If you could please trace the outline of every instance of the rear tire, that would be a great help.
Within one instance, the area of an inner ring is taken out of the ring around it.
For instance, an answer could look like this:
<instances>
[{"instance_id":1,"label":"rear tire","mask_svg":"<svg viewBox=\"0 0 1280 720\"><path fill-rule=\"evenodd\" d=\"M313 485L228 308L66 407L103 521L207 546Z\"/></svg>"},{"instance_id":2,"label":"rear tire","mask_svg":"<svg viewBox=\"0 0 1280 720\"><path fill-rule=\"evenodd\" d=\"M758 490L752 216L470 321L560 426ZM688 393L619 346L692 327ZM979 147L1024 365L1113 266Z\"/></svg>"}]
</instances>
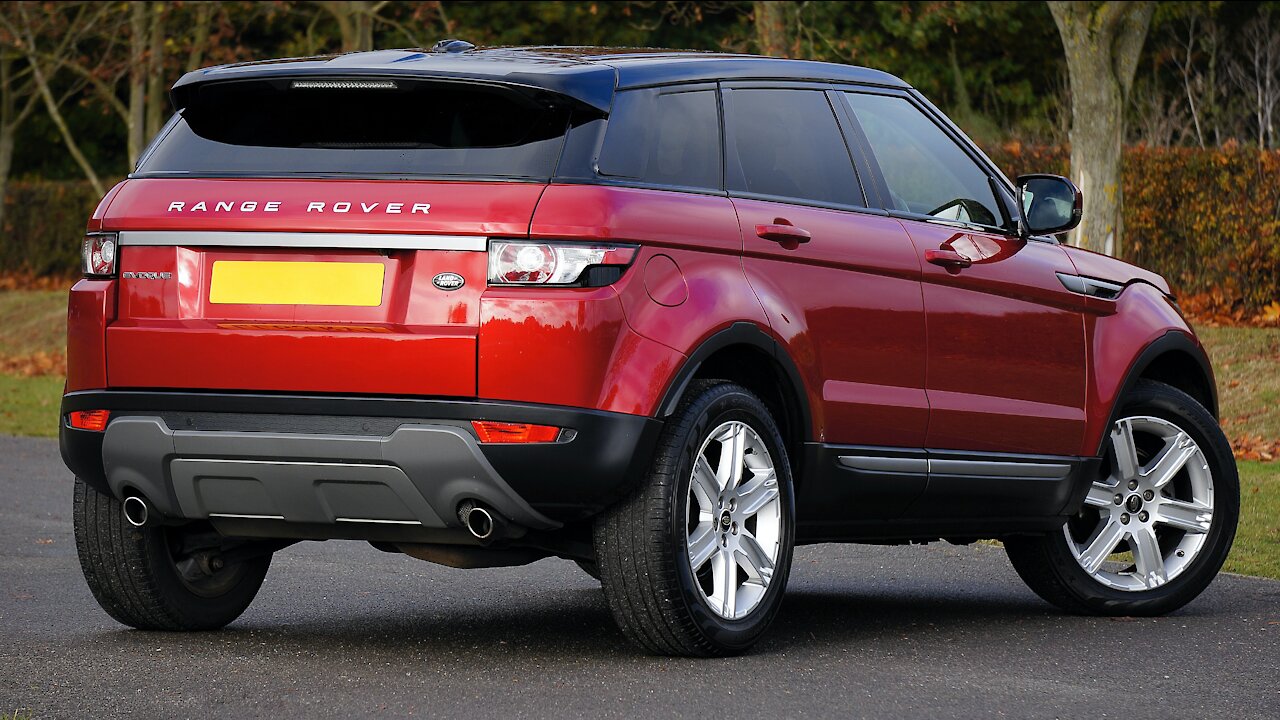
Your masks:
<instances>
[{"instance_id":1,"label":"rear tire","mask_svg":"<svg viewBox=\"0 0 1280 720\"><path fill-rule=\"evenodd\" d=\"M180 541L182 529L161 526L141 528L134 527L125 519L122 503L114 497L98 492L77 478L74 493L74 527L77 549L84 577L95 599L110 616L123 624L142 630L193 631L219 629L239 617L253 600L264 579L270 564L270 555L228 564L216 571L193 579L183 578L171 549Z\"/></svg>"},{"instance_id":2,"label":"rear tire","mask_svg":"<svg viewBox=\"0 0 1280 720\"><path fill-rule=\"evenodd\" d=\"M596 556L606 600L624 636L656 655L712 656L739 653L751 647L768 627L780 607L790 569L794 532L794 506L790 466L779 430L763 403L747 389L727 382L704 381L693 383L663 431L645 482L633 494L600 517L594 529Z\"/></svg>"},{"instance_id":3,"label":"rear tire","mask_svg":"<svg viewBox=\"0 0 1280 720\"><path fill-rule=\"evenodd\" d=\"M1019 575L1039 596L1067 611L1082 614L1150 616L1173 612L1198 596L1217 574L1231 549L1239 513L1239 479L1229 443L1211 414L1190 396L1168 385L1143 380L1124 401L1108 441L1101 478L1096 479L1079 514L1069 519L1063 530L1042 536L1009 538L1005 542L1006 552Z\"/></svg>"}]
</instances>

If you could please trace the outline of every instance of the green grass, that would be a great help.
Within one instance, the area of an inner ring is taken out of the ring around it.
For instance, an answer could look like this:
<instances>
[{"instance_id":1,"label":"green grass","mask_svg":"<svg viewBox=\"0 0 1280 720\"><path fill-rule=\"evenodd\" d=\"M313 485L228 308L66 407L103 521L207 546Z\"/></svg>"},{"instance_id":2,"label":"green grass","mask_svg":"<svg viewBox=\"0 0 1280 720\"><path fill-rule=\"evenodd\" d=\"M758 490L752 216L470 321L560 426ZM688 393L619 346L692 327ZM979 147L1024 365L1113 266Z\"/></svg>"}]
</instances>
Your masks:
<instances>
[{"instance_id":1,"label":"green grass","mask_svg":"<svg viewBox=\"0 0 1280 720\"><path fill-rule=\"evenodd\" d=\"M1197 331L1211 358L1219 388L1221 417L1228 434L1234 436L1241 434L1260 435L1268 439L1280 438L1280 328L1202 328Z\"/></svg>"},{"instance_id":2,"label":"green grass","mask_svg":"<svg viewBox=\"0 0 1280 720\"><path fill-rule=\"evenodd\" d=\"M53 437L57 435L60 400L64 382L63 378L55 376L31 377L17 377L0 374L0 434Z\"/></svg>"},{"instance_id":3,"label":"green grass","mask_svg":"<svg viewBox=\"0 0 1280 720\"><path fill-rule=\"evenodd\" d=\"M1267 463L1240 461L1239 466L1241 486L1241 514L1234 547L1224 567L1229 572L1262 576L1280 579L1280 463Z\"/></svg>"},{"instance_id":4,"label":"green grass","mask_svg":"<svg viewBox=\"0 0 1280 720\"><path fill-rule=\"evenodd\" d=\"M0 715L0 720L33 720L34 716L31 710L24 709L18 709L9 714Z\"/></svg>"},{"instance_id":5,"label":"green grass","mask_svg":"<svg viewBox=\"0 0 1280 720\"><path fill-rule=\"evenodd\" d=\"M38 352L61 352L65 345L67 301L67 291L0 291L0 327L3 331L0 335L0 355L15 356L29 355Z\"/></svg>"}]
</instances>

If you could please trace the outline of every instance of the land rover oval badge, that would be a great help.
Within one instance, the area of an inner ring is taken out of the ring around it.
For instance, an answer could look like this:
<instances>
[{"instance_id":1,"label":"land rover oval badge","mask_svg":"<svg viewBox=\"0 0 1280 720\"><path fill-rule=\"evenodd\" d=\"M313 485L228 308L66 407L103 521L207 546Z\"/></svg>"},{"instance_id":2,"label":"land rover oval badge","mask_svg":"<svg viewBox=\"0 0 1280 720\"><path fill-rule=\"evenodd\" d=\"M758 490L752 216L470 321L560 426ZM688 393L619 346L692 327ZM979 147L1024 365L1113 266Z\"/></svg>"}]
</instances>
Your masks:
<instances>
[{"instance_id":1,"label":"land rover oval badge","mask_svg":"<svg viewBox=\"0 0 1280 720\"><path fill-rule=\"evenodd\" d=\"M451 272L444 272L435 276L432 281L435 286L440 289L446 291L452 291L460 288L465 284L465 280L461 275Z\"/></svg>"}]
</instances>

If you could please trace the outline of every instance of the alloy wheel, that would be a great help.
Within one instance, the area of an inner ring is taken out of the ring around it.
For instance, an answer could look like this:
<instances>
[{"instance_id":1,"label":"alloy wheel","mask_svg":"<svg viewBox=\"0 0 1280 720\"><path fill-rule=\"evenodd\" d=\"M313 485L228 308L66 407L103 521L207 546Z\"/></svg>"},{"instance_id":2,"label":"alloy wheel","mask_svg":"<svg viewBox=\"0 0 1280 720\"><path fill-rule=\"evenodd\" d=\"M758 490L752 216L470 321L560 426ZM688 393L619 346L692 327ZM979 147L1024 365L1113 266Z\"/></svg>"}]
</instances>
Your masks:
<instances>
[{"instance_id":1,"label":"alloy wheel","mask_svg":"<svg viewBox=\"0 0 1280 720\"><path fill-rule=\"evenodd\" d=\"M709 434L696 455L689 490L686 517L686 547L688 560L701 595L713 612L727 620L743 618L760 604L771 582L780 549L782 529L782 508L774 464L761 436L746 423L731 420L720 425Z\"/></svg>"},{"instance_id":2,"label":"alloy wheel","mask_svg":"<svg viewBox=\"0 0 1280 720\"><path fill-rule=\"evenodd\" d=\"M1203 548L1214 517L1214 479L1203 450L1187 432L1165 419L1142 415L1117 420L1110 433L1110 448L1107 454L1109 476L1093 483L1080 514L1067 523L1064 529L1071 553L1091 578L1111 588L1132 592L1156 589L1174 579L1191 565Z\"/></svg>"}]
</instances>

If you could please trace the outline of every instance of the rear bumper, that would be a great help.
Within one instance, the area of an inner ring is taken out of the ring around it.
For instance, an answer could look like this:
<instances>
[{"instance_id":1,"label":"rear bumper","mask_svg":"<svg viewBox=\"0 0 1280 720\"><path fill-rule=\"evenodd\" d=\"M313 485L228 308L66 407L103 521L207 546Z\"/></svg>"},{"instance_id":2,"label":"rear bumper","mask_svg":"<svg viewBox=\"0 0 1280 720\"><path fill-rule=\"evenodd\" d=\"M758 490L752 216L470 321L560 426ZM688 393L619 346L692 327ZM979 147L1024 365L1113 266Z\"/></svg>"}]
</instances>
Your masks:
<instances>
[{"instance_id":1,"label":"rear bumper","mask_svg":"<svg viewBox=\"0 0 1280 720\"><path fill-rule=\"evenodd\" d=\"M61 451L68 469L100 490L121 497L127 492L143 493L163 516L207 520L242 533L318 537L425 540L460 527L456 507L466 499L485 502L521 526L548 531L591 515L620 498L637 482L662 426L659 421L640 416L559 407L478 401L140 391L86 391L66 394L62 404ZM479 443L469 423L474 419L537 423L575 429L577 436L567 442L500 445ZM112 418L104 433L69 429L64 419L71 410L110 409Z\"/></svg>"}]
</instances>

